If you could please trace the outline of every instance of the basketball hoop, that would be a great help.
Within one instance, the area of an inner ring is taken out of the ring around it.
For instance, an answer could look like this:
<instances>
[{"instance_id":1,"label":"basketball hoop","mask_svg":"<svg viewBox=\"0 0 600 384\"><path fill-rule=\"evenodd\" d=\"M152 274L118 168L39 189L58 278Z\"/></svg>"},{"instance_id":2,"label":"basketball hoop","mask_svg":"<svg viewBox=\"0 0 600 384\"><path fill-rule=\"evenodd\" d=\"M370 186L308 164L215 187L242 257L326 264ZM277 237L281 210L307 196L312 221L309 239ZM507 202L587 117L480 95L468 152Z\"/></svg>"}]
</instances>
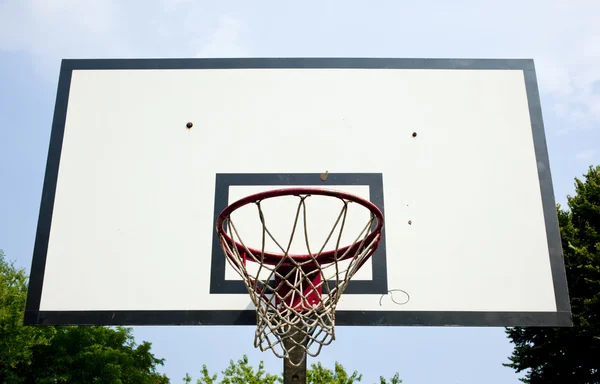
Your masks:
<instances>
[{"instance_id":1,"label":"basketball hoop","mask_svg":"<svg viewBox=\"0 0 600 384\"><path fill-rule=\"evenodd\" d=\"M372 203L360 197L344 192L314 188L291 188L273 190L248 196L237 201L225 208L217 218L216 226L221 246L229 263L242 278L256 308L257 322L254 345L263 351L270 349L279 357L287 359L295 366L301 364L306 355L317 356L323 346L330 344L335 338L334 330L336 305L352 277L374 253L381 239L384 221L382 212ZM307 220L307 206L315 196L331 199L327 204L340 201L340 211L323 245L310 244ZM283 244L274 238L273 231L267 227L267 221L261 205L265 200L285 197L298 197L292 229L287 244ZM231 217L236 210L252 204L256 205L261 227L261 244L251 246L244 243ZM348 206L355 203L368 211L368 218L353 241L345 245L341 244L342 235L347 225ZM299 227L303 226L305 253L291 254L290 248ZM266 251L267 240L275 244L279 252ZM293 362L289 355L298 356L298 349L302 350L301 359ZM327 249L327 244L332 240L336 244ZM298 224L302 217L303 225Z\"/></svg>"}]
</instances>

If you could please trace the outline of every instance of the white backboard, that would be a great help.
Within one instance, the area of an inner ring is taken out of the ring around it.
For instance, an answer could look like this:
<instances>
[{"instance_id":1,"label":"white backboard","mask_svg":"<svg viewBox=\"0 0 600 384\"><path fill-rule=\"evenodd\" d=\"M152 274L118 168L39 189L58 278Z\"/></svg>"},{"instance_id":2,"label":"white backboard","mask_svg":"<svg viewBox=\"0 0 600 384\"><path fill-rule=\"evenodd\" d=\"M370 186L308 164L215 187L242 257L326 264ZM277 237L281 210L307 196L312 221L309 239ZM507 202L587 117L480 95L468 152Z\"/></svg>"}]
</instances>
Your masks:
<instances>
[{"instance_id":1,"label":"white backboard","mask_svg":"<svg viewBox=\"0 0 600 384\"><path fill-rule=\"evenodd\" d=\"M226 263L215 236L215 216L230 203L249 194L274 188L313 186L343 190L369 199L385 213L385 232L381 247L355 278L338 305L338 325L467 325L472 326L569 325L571 320L556 213L536 79L532 60L344 59L218 59L212 60L64 60L61 73L32 270L26 322L35 324L253 324L254 311L243 283ZM251 239L257 239L252 214L240 218ZM290 220L288 212L271 211L275 226ZM323 182L318 175L327 171L330 177Z\"/></svg>"}]
</instances>

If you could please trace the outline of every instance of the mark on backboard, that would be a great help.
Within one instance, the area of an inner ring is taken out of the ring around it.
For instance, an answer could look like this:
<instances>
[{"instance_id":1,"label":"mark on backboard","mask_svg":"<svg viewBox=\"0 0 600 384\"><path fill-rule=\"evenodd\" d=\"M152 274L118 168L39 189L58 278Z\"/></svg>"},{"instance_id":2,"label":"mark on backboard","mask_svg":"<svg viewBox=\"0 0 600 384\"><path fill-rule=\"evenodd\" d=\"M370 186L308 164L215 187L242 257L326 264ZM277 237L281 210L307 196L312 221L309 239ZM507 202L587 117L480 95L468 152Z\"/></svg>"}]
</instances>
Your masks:
<instances>
[{"instance_id":1,"label":"mark on backboard","mask_svg":"<svg viewBox=\"0 0 600 384\"><path fill-rule=\"evenodd\" d=\"M389 290L386 294L381 295L379 302L379 305L382 306L382 301L384 297L389 296L392 302L398 305L403 305L407 304L410 300L410 296L406 291L399 289L391 289L393 290ZM406 295L406 300L403 302L398 301L394 296L394 292L401 292Z\"/></svg>"}]
</instances>

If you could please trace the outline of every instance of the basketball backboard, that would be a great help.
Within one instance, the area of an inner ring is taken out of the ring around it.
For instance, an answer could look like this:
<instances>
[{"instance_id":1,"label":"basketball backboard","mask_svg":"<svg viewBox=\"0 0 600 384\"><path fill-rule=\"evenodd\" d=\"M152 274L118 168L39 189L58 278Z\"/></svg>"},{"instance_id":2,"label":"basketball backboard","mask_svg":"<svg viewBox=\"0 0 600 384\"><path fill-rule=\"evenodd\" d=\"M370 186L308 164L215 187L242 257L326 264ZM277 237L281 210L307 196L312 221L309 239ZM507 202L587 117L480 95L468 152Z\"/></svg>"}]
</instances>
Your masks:
<instances>
[{"instance_id":1,"label":"basketball backboard","mask_svg":"<svg viewBox=\"0 0 600 384\"><path fill-rule=\"evenodd\" d=\"M243 196L271 189L308 186L346 191L372 201L385 215L384 237L372 258L357 272L337 306L336 325L570 326L570 308L538 89L532 60L374 59L137 59L133 60L64 60L61 68L26 309L25 324L174 325L254 325L255 313L243 280L227 264L215 230L215 219L225 207ZM289 219L287 207L272 211L273 227L284 228ZM250 239L258 240L253 215L239 218ZM316 210L313 218L317 223L325 212Z\"/></svg>"}]
</instances>

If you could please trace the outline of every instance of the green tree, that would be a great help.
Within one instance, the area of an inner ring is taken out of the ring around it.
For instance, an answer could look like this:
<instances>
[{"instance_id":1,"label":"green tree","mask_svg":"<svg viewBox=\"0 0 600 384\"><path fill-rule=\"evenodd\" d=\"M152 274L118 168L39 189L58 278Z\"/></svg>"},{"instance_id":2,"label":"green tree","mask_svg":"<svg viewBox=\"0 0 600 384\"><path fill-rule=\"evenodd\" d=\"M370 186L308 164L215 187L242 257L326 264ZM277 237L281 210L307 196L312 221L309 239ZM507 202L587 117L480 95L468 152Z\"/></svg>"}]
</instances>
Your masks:
<instances>
[{"instance_id":1,"label":"green tree","mask_svg":"<svg viewBox=\"0 0 600 384\"><path fill-rule=\"evenodd\" d=\"M583 180L575 179L576 196L568 196L569 212L558 207L558 215L573 318L573 328L524 328L520 327L507 329L508 336L515 345L513 353L507 366L519 371L529 371L521 381L532 384L544 383L579 384L600 383L600 167L590 167Z\"/></svg>"},{"instance_id":2,"label":"green tree","mask_svg":"<svg viewBox=\"0 0 600 384\"><path fill-rule=\"evenodd\" d=\"M25 369L31 364L33 347L48 345L53 334L53 329L28 327L22 326L27 287L27 276L24 271L16 268L13 263L9 263L6 259L4 252L0 249L0 383L21 383L20 372Z\"/></svg>"},{"instance_id":3,"label":"green tree","mask_svg":"<svg viewBox=\"0 0 600 384\"><path fill-rule=\"evenodd\" d=\"M211 375L206 365L202 365L201 376L196 382L198 384L273 384L280 380L279 376L266 373L264 369L264 362L260 361L258 368L256 371L250 366L248 357L244 354L243 358L235 362L230 359L229 366L222 372L223 378L219 380L217 375ZM187 374L183 381L187 384L192 383L192 378Z\"/></svg>"},{"instance_id":4,"label":"green tree","mask_svg":"<svg viewBox=\"0 0 600 384\"><path fill-rule=\"evenodd\" d=\"M399 373L397 373L392 377L391 377L389 382L383 377L381 375L380 380L380 384L398 384L402 383L402 381L399 377Z\"/></svg>"},{"instance_id":5,"label":"green tree","mask_svg":"<svg viewBox=\"0 0 600 384\"><path fill-rule=\"evenodd\" d=\"M36 379L35 383L100 383L165 384L170 382L166 376L158 373L156 367L164 363L164 359L158 359L150 352L151 344L147 342L137 345L134 340L131 329L121 327L113 328L97 326L81 326L79 327L56 327L56 332L50 344L34 348L33 352L32 363L27 371L28 377Z\"/></svg>"},{"instance_id":6,"label":"green tree","mask_svg":"<svg viewBox=\"0 0 600 384\"><path fill-rule=\"evenodd\" d=\"M150 351L151 343L145 342L136 346L130 329L123 328L91 327L44 327L22 326L27 286L27 277L25 273L6 261L4 253L0 251L0 383L12 384L25 383L76 383L165 384L169 382L165 375L157 374L156 367L163 364L163 360L155 357Z\"/></svg>"},{"instance_id":7,"label":"green tree","mask_svg":"<svg viewBox=\"0 0 600 384\"><path fill-rule=\"evenodd\" d=\"M244 355L243 358L235 362L231 360L227 369L222 372L223 378L219 380L218 375L210 373L206 365L203 365L200 375L200 379L196 379L196 384L266 384L283 383L282 375L272 375L265 372L263 361L260 361L258 369L255 371L249 364L248 356ZM340 363L336 362L333 370L323 367L322 363L312 364L307 371L307 382L310 384L350 384L359 383L362 379L362 375L355 371L350 375ZM397 372L389 381L383 377L380 377L380 384L398 384L402 383ZM191 384L193 379L188 373L183 380L185 384Z\"/></svg>"},{"instance_id":8,"label":"green tree","mask_svg":"<svg viewBox=\"0 0 600 384\"><path fill-rule=\"evenodd\" d=\"M363 376L356 371L354 371L350 376L344 367L339 363L335 361L334 369L332 370L323 367L321 363L311 364L310 369L307 370L307 382L313 384L351 384L360 382Z\"/></svg>"}]
</instances>

